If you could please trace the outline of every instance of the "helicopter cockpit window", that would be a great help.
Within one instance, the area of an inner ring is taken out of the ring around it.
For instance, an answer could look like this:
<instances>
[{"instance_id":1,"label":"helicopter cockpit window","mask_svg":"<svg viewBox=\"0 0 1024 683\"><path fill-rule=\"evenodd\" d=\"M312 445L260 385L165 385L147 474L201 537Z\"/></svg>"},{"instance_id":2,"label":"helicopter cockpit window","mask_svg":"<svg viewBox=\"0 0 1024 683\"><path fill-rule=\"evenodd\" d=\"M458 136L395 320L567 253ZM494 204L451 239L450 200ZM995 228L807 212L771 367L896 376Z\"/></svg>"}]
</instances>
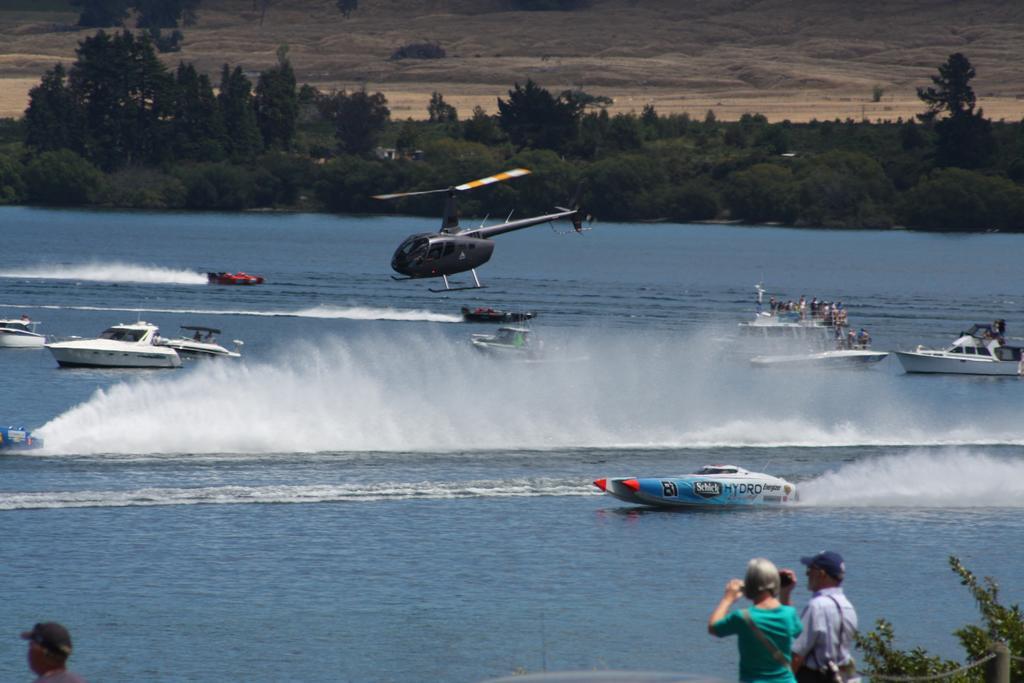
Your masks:
<instances>
[{"instance_id":1,"label":"helicopter cockpit window","mask_svg":"<svg viewBox=\"0 0 1024 683\"><path fill-rule=\"evenodd\" d=\"M442 249L441 245L437 245L430 248L425 259L430 260L434 260L440 258Z\"/></svg>"},{"instance_id":2,"label":"helicopter cockpit window","mask_svg":"<svg viewBox=\"0 0 1024 683\"><path fill-rule=\"evenodd\" d=\"M413 237L406 240L399 249L399 252L407 256L411 255L424 247L429 243L428 239L421 237Z\"/></svg>"},{"instance_id":3,"label":"helicopter cockpit window","mask_svg":"<svg viewBox=\"0 0 1024 683\"><path fill-rule=\"evenodd\" d=\"M455 248L455 243L450 242L445 245L444 252L444 256L448 256L452 254Z\"/></svg>"}]
</instances>

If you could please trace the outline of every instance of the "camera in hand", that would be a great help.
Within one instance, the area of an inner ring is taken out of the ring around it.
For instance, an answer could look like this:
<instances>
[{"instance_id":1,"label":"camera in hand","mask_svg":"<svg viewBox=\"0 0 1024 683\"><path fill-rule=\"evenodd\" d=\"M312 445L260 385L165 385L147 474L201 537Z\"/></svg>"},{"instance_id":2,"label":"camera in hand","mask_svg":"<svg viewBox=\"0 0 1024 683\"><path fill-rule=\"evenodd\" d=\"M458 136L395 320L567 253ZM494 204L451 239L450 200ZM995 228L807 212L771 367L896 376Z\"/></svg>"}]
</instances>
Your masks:
<instances>
[{"instance_id":1,"label":"camera in hand","mask_svg":"<svg viewBox=\"0 0 1024 683\"><path fill-rule=\"evenodd\" d=\"M789 572L785 572L780 574L781 586L786 587L793 585L795 581L793 577Z\"/></svg>"}]
</instances>

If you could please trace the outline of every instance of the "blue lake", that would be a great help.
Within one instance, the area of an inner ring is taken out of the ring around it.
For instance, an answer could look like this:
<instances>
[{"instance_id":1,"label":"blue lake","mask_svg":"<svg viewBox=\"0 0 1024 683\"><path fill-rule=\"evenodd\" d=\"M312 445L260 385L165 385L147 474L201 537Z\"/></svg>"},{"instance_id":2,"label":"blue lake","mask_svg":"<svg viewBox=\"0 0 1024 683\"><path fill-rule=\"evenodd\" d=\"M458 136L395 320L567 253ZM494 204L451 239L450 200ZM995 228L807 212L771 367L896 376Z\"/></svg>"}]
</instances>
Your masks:
<instances>
[{"instance_id":1,"label":"blue lake","mask_svg":"<svg viewBox=\"0 0 1024 683\"><path fill-rule=\"evenodd\" d=\"M780 371L750 367L751 346L736 339L737 323L753 317L755 283L784 298L840 299L881 350L946 344L971 324L1006 318L1010 338L1024 330L1023 235L944 235L679 225L601 225L581 236L539 227L497 238L494 259L478 271L486 290L434 294L426 281L394 282L387 264L404 236L437 228L438 221L413 218L60 211L0 208L6 258L0 268L0 316L36 318L47 335L92 337L111 324L144 319L173 337L179 325L209 325L246 342L239 362L191 363L176 371L59 370L48 352L4 350L0 421L40 430L46 450L0 455L0 562L8 637L0 639L0 680L28 679L20 631L43 619L63 621L76 639L72 667L90 680L206 681L229 674L246 681L317 680L471 683L523 670L654 669L736 677L735 642L711 640L704 625L728 578L742 575L747 559L763 555L786 567L827 546L848 558L848 592L866 629L881 617L894 623L899 644L961 659L953 629L978 618L970 597L946 565L949 554L999 581L1009 603L1023 599L1024 385L1017 379L907 376L892 357L868 371ZM711 462L733 463L797 481L804 502L789 510L666 512L636 509L600 494L590 481L605 476L678 474ZM488 327L461 323L462 304L537 311L531 330L565 361L527 365L484 359L467 340ZM259 272L267 284L245 289L205 285L208 270Z\"/></svg>"}]
</instances>

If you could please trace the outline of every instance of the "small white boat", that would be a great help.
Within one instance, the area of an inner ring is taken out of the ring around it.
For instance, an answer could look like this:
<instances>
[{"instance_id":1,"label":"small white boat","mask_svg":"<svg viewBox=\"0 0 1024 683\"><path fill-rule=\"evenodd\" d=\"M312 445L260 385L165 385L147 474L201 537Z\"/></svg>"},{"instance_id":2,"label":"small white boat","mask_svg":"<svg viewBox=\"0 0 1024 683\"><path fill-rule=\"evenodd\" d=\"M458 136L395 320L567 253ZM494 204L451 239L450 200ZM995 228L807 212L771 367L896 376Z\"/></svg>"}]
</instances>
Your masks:
<instances>
[{"instance_id":1,"label":"small white boat","mask_svg":"<svg viewBox=\"0 0 1024 683\"><path fill-rule=\"evenodd\" d=\"M540 349L540 345L532 339L530 329L523 327L504 326L498 328L494 334L473 334L470 341L476 349L492 355L504 357L527 358L534 356Z\"/></svg>"},{"instance_id":2,"label":"small white boat","mask_svg":"<svg viewBox=\"0 0 1024 683\"><path fill-rule=\"evenodd\" d=\"M0 320L0 347L7 348L42 348L46 341L44 335L35 332L35 327L40 323L32 321L27 316L23 316L19 319Z\"/></svg>"},{"instance_id":3,"label":"small white boat","mask_svg":"<svg viewBox=\"0 0 1024 683\"><path fill-rule=\"evenodd\" d=\"M1024 366L1021 347L1006 345L1003 336L1004 324L998 320L999 330L990 324L976 324L963 333L947 349L931 349L919 346L913 351L894 351L906 373L932 373L1001 376L1011 376L1024 374Z\"/></svg>"},{"instance_id":4,"label":"small white boat","mask_svg":"<svg viewBox=\"0 0 1024 683\"><path fill-rule=\"evenodd\" d=\"M229 350L217 342L216 335L220 334L222 330L201 326L188 326L182 325L181 329L187 333L175 339L159 339L158 344L174 349L182 358L191 359L224 357L229 358L240 358L239 347L244 343L240 340L232 340L235 345L235 350ZM187 332L193 333L190 337Z\"/></svg>"},{"instance_id":5,"label":"small white boat","mask_svg":"<svg viewBox=\"0 0 1024 683\"><path fill-rule=\"evenodd\" d=\"M750 363L757 366L766 367L794 368L799 367L824 367L831 368L854 367L868 367L883 360L888 356L888 352L875 351L868 349L839 349L813 353L786 355L769 355L752 357Z\"/></svg>"},{"instance_id":6,"label":"small white boat","mask_svg":"<svg viewBox=\"0 0 1024 683\"><path fill-rule=\"evenodd\" d=\"M142 321L134 323L121 324L110 327L96 339L78 339L45 344L61 367L153 368L175 368L181 366L181 359L175 349L160 345L158 326Z\"/></svg>"}]
</instances>

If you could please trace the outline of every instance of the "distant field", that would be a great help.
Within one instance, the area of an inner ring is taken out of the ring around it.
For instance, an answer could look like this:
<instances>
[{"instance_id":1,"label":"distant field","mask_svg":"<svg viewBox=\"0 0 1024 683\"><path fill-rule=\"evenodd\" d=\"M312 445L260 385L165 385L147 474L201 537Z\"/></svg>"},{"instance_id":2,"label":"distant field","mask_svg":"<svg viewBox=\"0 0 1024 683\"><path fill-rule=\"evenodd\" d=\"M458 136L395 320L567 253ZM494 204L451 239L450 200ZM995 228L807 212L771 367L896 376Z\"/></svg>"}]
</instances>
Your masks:
<instances>
[{"instance_id":1,"label":"distant field","mask_svg":"<svg viewBox=\"0 0 1024 683\"><path fill-rule=\"evenodd\" d=\"M251 0L202 0L198 25L186 28L184 50L163 57L170 68L182 59L215 76L225 61L253 73L274 64L277 47L286 43L299 80L327 89L364 87L387 94L396 118L424 118L431 90L439 90L466 116L475 104L490 112L513 84L530 78L553 91L576 87L615 98L614 111L637 111L650 102L662 113L684 112L701 117L710 108L723 120L758 111L772 120L905 118L921 110L915 94L952 52L964 51L976 68L975 90L987 116L1018 120L1024 116L1024 2L1000 0L802 0L595 0L591 9L574 12L505 12L504 0L364 0L349 19L342 18L333 0L277 0L262 17ZM73 25L76 14L61 0L0 0L0 41L0 116L20 116L28 88L57 61L72 62L78 42L93 32L59 30ZM438 42L448 55L437 60L391 59L392 52L405 44L428 41ZM876 86L884 91L880 102L871 101Z\"/></svg>"}]
</instances>

